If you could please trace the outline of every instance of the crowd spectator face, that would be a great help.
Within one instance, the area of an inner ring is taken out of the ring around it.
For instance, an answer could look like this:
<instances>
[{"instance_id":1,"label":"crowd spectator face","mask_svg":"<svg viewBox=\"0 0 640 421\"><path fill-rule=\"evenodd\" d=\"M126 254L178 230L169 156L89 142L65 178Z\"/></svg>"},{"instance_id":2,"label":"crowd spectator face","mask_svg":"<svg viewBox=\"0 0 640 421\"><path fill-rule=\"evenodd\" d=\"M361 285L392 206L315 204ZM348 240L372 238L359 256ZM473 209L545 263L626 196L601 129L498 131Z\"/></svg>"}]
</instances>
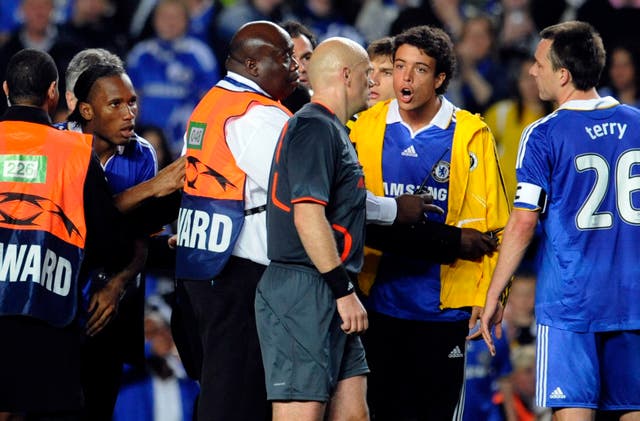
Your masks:
<instances>
[{"instance_id":1,"label":"crowd spectator face","mask_svg":"<svg viewBox=\"0 0 640 421\"><path fill-rule=\"evenodd\" d=\"M636 71L634 64L632 55L630 51L624 48L619 47L614 49L611 55L609 74L611 81L611 85L618 91L633 88L636 83L635 77Z\"/></svg>"},{"instance_id":2,"label":"crowd spectator face","mask_svg":"<svg viewBox=\"0 0 640 421\"><path fill-rule=\"evenodd\" d=\"M436 60L422 51L421 49L409 44L403 44L396 49L394 61L393 83L396 99L397 97L400 110L407 112L418 112L434 101L437 97L436 90L441 86L445 79L445 73L436 74Z\"/></svg>"},{"instance_id":3,"label":"crowd spectator face","mask_svg":"<svg viewBox=\"0 0 640 421\"><path fill-rule=\"evenodd\" d=\"M331 0L307 0L306 5L312 12L315 16L322 17L329 16L332 12L333 7Z\"/></svg>"},{"instance_id":4,"label":"crowd spectator face","mask_svg":"<svg viewBox=\"0 0 640 421\"><path fill-rule=\"evenodd\" d=\"M95 82L86 102L79 103L80 111L84 119L88 121L85 132L92 133L99 138L116 145L126 145L134 135L135 119L137 112L137 99L135 91L129 77L125 74L100 78Z\"/></svg>"},{"instance_id":5,"label":"crowd spectator face","mask_svg":"<svg viewBox=\"0 0 640 421\"><path fill-rule=\"evenodd\" d=\"M313 51L313 47L309 39L305 35L301 34L302 35L292 38L294 49L294 56L299 66L299 84L300 84L308 89L312 89L308 77L306 67L307 67Z\"/></svg>"},{"instance_id":6,"label":"crowd spectator face","mask_svg":"<svg viewBox=\"0 0 640 421\"><path fill-rule=\"evenodd\" d=\"M164 1L159 3L154 14L154 28L158 37L163 40L170 41L180 38L186 33L188 27L189 17L188 12L185 6L177 1Z\"/></svg>"},{"instance_id":7,"label":"crowd spectator face","mask_svg":"<svg viewBox=\"0 0 640 421\"><path fill-rule=\"evenodd\" d=\"M175 352L175 347L168 324L158 315L153 314L151 315L147 315L144 320L144 329L145 339L150 345L152 354L164 358L171 356Z\"/></svg>"},{"instance_id":8,"label":"crowd spectator face","mask_svg":"<svg viewBox=\"0 0 640 421\"><path fill-rule=\"evenodd\" d=\"M26 29L30 33L44 34L49 26L51 21L54 5L53 0L23 0L22 5L22 11L24 18L24 24Z\"/></svg>"},{"instance_id":9,"label":"crowd spectator face","mask_svg":"<svg viewBox=\"0 0 640 421\"><path fill-rule=\"evenodd\" d=\"M372 57L371 60L373 70L371 78L373 82L368 102L368 106L370 107L381 101L396 97L395 94L393 84L393 65L391 56L379 55L381 56Z\"/></svg>"},{"instance_id":10,"label":"crowd spectator face","mask_svg":"<svg viewBox=\"0 0 640 421\"><path fill-rule=\"evenodd\" d=\"M514 368L511 377L511 381L515 392L522 398L527 401L533 401L535 394L535 370L536 366L535 355L535 347L532 345L524 345L515 348L512 352L512 364Z\"/></svg>"},{"instance_id":11,"label":"crowd spectator face","mask_svg":"<svg viewBox=\"0 0 640 421\"><path fill-rule=\"evenodd\" d=\"M477 17L467 21L464 26L460 43L458 47L458 52L463 56L473 62L478 62L491 54L493 39L491 21L486 17Z\"/></svg>"},{"instance_id":12,"label":"crowd spectator face","mask_svg":"<svg viewBox=\"0 0 640 421\"><path fill-rule=\"evenodd\" d=\"M272 14L275 9L283 3L283 0L253 0L251 2L255 8L263 14L263 15L268 16Z\"/></svg>"},{"instance_id":13,"label":"crowd spectator face","mask_svg":"<svg viewBox=\"0 0 640 421\"><path fill-rule=\"evenodd\" d=\"M75 23L80 24L99 22L101 18L107 14L109 7L107 0L76 0L74 6L74 13L73 19Z\"/></svg>"}]
</instances>

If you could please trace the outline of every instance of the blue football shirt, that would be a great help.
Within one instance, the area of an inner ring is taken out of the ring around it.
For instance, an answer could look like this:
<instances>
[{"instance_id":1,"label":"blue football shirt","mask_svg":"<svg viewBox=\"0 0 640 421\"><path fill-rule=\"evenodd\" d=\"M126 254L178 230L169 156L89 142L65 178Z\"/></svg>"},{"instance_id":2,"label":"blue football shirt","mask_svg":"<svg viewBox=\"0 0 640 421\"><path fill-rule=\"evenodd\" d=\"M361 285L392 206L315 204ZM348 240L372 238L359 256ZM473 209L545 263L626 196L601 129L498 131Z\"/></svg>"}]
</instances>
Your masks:
<instances>
[{"instance_id":1,"label":"blue football shirt","mask_svg":"<svg viewBox=\"0 0 640 421\"><path fill-rule=\"evenodd\" d=\"M434 198L434 203L445 210L445 215L428 214L429 219L444 223L448 206L449 176L449 168L453 135L455 128L455 107L442 97L442 106L430 124L414 132L401 120L396 100L390 102L383 146L382 167L385 196L394 197L406 193L412 194L426 179L425 188ZM378 312L402 319L428 321L455 321L469 319L469 312L454 309L440 310L440 265L391 253L384 253L381 259L375 283L366 302L368 307Z\"/></svg>"},{"instance_id":2,"label":"blue football shirt","mask_svg":"<svg viewBox=\"0 0 640 421\"><path fill-rule=\"evenodd\" d=\"M553 113L531 124L523 133L516 165L518 184L514 206L519 209L540 210L542 232L536 304L536 315L540 323L562 329L585 332L640 329L640 306L636 303L640 297L640 250L637 243L640 238L640 110L620 104L610 96L593 100L569 101Z\"/></svg>"}]
</instances>

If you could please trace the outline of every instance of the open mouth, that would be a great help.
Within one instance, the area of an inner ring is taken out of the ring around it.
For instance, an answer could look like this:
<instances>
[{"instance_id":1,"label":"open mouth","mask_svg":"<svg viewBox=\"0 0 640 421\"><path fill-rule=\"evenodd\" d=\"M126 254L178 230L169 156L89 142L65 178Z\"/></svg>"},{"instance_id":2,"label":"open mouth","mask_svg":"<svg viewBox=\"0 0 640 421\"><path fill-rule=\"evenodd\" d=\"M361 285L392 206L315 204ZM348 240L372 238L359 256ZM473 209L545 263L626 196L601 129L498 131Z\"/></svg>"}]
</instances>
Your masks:
<instances>
[{"instance_id":1,"label":"open mouth","mask_svg":"<svg viewBox=\"0 0 640 421\"><path fill-rule=\"evenodd\" d=\"M134 126L127 126L123 128L120 131L124 138L125 138L129 139L134 137Z\"/></svg>"},{"instance_id":2,"label":"open mouth","mask_svg":"<svg viewBox=\"0 0 640 421\"><path fill-rule=\"evenodd\" d=\"M399 94L398 98L402 101L404 102L408 102L412 99L413 93L411 89L407 88L402 88L399 93Z\"/></svg>"}]
</instances>

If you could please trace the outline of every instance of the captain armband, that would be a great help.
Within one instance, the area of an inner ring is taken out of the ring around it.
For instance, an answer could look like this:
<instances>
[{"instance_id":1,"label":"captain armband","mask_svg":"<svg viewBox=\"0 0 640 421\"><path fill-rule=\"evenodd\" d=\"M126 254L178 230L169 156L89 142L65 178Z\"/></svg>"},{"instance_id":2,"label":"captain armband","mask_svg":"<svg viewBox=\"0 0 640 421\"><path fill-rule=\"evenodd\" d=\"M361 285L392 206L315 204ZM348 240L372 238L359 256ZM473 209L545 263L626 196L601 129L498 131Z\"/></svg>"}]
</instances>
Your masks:
<instances>
[{"instance_id":1,"label":"captain armband","mask_svg":"<svg viewBox=\"0 0 640 421\"><path fill-rule=\"evenodd\" d=\"M501 304L503 308L505 308L507 303L511 288L514 277L512 276L501 293L498 299L499 303Z\"/></svg>"},{"instance_id":2,"label":"captain armband","mask_svg":"<svg viewBox=\"0 0 640 421\"><path fill-rule=\"evenodd\" d=\"M526 209L536 211L540 210L541 214L545 212L547 203L547 196L545 191L540 187L534 184L523 182L518 182L514 202L514 206Z\"/></svg>"},{"instance_id":3,"label":"captain armband","mask_svg":"<svg viewBox=\"0 0 640 421\"><path fill-rule=\"evenodd\" d=\"M333 294L335 299L338 299L348 295L354 292L354 285L346 269L343 265L340 265L328 272L321 274L326 283L327 283Z\"/></svg>"}]
</instances>

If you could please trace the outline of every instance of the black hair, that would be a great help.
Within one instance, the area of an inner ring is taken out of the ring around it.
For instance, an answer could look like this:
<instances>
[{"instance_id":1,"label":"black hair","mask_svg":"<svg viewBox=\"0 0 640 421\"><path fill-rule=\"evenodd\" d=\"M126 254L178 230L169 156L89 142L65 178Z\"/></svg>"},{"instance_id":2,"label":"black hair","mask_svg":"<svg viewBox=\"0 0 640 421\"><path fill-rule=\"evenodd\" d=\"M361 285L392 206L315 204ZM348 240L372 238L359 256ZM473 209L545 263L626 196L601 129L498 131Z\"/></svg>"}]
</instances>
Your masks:
<instances>
[{"instance_id":1,"label":"black hair","mask_svg":"<svg viewBox=\"0 0 640 421\"><path fill-rule=\"evenodd\" d=\"M77 98L77 102L75 108L68 118L68 120L78 122L82 124L86 123L79 110L80 102L87 102L95 82L101 78L122 75L124 72L123 68L119 66L108 64L97 64L86 69L78 78L74 87L74 94Z\"/></svg>"},{"instance_id":2,"label":"black hair","mask_svg":"<svg viewBox=\"0 0 640 421\"><path fill-rule=\"evenodd\" d=\"M58 72L55 64L50 55L45 52L32 49L23 49L12 56L8 64L6 72L6 81L9 92L9 100L11 104L23 104L35 106L41 106L45 104L47 97L48 90L52 82L58 82Z\"/></svg>"},{"instance_id":3,"label":"black hair","mask_svg":"<svg viewBox=\"0 0 640 421\"><path fill-rule=\"evenodd\" d=\"M290 35L291 38L295 38L299 37L303 35L308 39L311 44L312 48L315 49L317 45L317 38L309 28L299 22L293 20L289 20L278 24Z\"/></svg>"},{"instance_id":4,"label":"black hair","mask_svg":"<svg viewBox=\"0 0 640 421\"><path fill-rule=\"evenodd\" d=\"M392 57L394 52L394 39L391 37L383 37L383 38L372 41L367 48L367 52L371 60L377 57L382 56Z\"/></svg>"},{"instance_id":5,"label":"black hair","mask_svg":"<svg viewBox=\"0 0 640 421\"><path fill-rule=\"evenodd\" d=\"M441 29L430 26L425 25L414 27L406 30L394 38L394 48L393 53L395 62L395 55L399 47L405 44L413 46L421 50L436 61L435 74L445 73L445 77L444 81L436 90L436 94L441 95L445 93L449 83L456 69L456 59L452 42L449 36L446 32Z\"/></svg>"},{"instance_id":6,"label":"black hair","mask_svg":"<svg viewBox=\"0 0 640 421\"><path fill-rule=\"evenodd\" d=\"M567 69L571 74L575 88L584 91L588 90L597 86L606 60L606 54L602 39L596 30L589 23L577 21L570 21L548 27L540 32L541 38L553 41L549 51L549 58L554 71L563 68Z\"/></svg>"}]
</instances>

